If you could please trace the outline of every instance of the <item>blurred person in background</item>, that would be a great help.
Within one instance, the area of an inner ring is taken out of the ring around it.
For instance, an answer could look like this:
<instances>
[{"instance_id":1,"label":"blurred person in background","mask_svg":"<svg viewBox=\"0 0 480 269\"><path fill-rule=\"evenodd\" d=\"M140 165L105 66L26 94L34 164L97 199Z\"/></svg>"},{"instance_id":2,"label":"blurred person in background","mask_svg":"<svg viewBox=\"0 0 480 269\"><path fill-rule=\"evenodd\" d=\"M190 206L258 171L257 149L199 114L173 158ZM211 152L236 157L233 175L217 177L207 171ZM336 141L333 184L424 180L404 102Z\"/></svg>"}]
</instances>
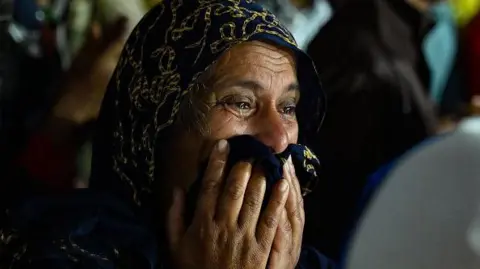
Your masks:
<instances>
[{"instance_id":1,"label":"blurred person in background","mask_svg":"<svg viewBox=\"0 0 480 269\"><path fill-rule=\"evenodd\" d=\"M322 176L329 180L322 180L319 189L331 190L322 196L314 194L306 199L306 208L316 208L321 214L309 216L316 219L307 222L306 229L310 233L316 234L313 244L322 250L324 242L337 242L338 249L342 248L342 241L347 237L345 232L352 221L351 217L368 176L380 167L396 158L416 144L437 133L437 117L433 102L430 97L431 74L423 52L423 42L426 35L434 26L434 22L428 14L428 8L437 1L419 0L370 0L366 1L346 1L334 14L332 18L319 32L307 48L317 67L327 96L327 112L323 126L316 139L312 144L323 164ZM338 203L338 208L330 209L321 206L327 203ZM336 220L331 222L325 222L324 218Z\"/></svg>"},{"instance_id":2,"label":"blurred person in background","mask_svg":"<svg viewBox=\"0 0 480 269\"><path fill-rule=\"evenodd\" d=\"M33 178L56 187L71 188L78 173L86 179L89 175L84 163L89 161L89 157L79 151L90 134L88 124L96 119L107 83L112 73L124 42L126 30L132 29L145 11L136 1L110 1L106 0L93 2L88 0L56 1L43 1L21 0L14 3L13 16L9 24L6 42L10 50L8 62L16 64L9 65L0 76L10 83L1 86L2 94L1 104L2 118L1 135L3 163L8 169L10 176L22 174L27 178ZM79 157L82 161L76 162Z\"/></svg>"},{"instance_id":3,"label":"blurred person in background","mask_svg":"<svg viewBox=\"0 0 480 269\"><path fill-rule=\"evenodd\" d=\"M21 0L12 2L12 15L5 30L5 38L1 41L6 51L1 63L5 66L0 75L3 82L0 86L0 149L2 170L5 175L3 183L13 170L12 166L20 153L27 147L29 137L44 124L56 97L57 89L61 88L63 73L62 64L68 65L66 39L67 34L65 30L68 1L57 1L53 2L45 1Z\"/></svg>"}]
</instances>

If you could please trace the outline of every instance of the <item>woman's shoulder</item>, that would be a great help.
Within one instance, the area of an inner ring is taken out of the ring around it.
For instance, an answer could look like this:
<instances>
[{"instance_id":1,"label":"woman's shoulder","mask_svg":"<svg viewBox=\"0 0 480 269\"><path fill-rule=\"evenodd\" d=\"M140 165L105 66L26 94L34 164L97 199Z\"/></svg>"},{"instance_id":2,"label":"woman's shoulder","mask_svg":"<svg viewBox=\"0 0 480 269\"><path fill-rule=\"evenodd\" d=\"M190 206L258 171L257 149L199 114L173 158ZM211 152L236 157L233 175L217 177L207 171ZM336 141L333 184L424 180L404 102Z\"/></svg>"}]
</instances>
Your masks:
<instances>
[{"instance_id":1,"label":"woman's shoulder","mask_svg":"<svg viewBox=\"0 0 480 269\"><path fill-rule=\"evenodd\" d=\"M126 261L131 261L133 265L146 264L140 268L153 268L156 263L157 248L154 233L134 210L111 195L103 193L98 193L87 189L73 191L53 196L36 196L17 204L8 210L6 221L1 230L2 238L0 249L0 266L13 266L10 268L25 268L28 263L29 268L36 268L47 264L49 268L106 268L121 268Z\"/></svg>"}]
</instances>

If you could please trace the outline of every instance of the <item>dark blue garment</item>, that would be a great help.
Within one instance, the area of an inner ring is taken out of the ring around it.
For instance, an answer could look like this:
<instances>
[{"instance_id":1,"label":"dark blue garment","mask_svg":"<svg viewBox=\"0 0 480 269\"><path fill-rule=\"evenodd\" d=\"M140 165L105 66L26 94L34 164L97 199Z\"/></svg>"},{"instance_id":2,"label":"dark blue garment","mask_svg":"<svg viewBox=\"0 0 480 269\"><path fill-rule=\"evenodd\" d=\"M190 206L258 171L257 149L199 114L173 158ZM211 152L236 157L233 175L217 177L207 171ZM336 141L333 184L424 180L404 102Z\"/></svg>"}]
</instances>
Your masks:
<instances>
[{"instance_id":1,"label":"dark blue garment","mask_svg":"<svg viewBox=\"0 0 480 269\"><path fill-rule=\"evenodd\" d=\"M338 268L336 264L330 259L324 255L314 248L312 247L306 247L304 246L301 253L299 263L298 263L296 268L299 269L334 269Z\"/></svg>"},{"instance_id":2,"label":"dark blue garment","mask_svg":"<svg viewBox=\"0 0 480 269\"><path fill-rule=\"evenodd\" d=\"M29 30L39 30L42 28L43 22L37 15L41 10L35 0L17 0L12 2L14 3L13 7L13 19L18 23Z\"/></svg>"},{"instance_id":3,"label":"dark blue garment","mask_svg":"<svg viewBox=\"0 0 480 269\"><path fill-rule=\"evenodd\" d=\"M168 257L157 257L159 251L153 229L141 221L128 206L111 196L86 190L79 190L54 197L35 197L16 208L12 208L9 226L15 229L3 232L10 240L9 247L1 250L0 257L0 264L2 268L23 269L31 268L68 269L145 269L166 268ZM331 269L335 268L331 260L314 249L309 247L303 247L298 265L299 269Z\"/></svg>"},{"instance_id":4,"label":"dark blue garment","mask_svg":"<svg viewBox=\"0 0 480 269\"><path fill-rule=\"evenodd\" d=\"M61 195L37 196L10 208L8 215L9 224L4 223L2 232L4 236L11 239L2 242L0 256L0 268L56 268L60 269L80 268L103 269L126 268L156 268L157 260L157 244L153 230L137 216L133 212L129 206L110 195L85 189L72 191Z\"/></svg>"}]
</instances>

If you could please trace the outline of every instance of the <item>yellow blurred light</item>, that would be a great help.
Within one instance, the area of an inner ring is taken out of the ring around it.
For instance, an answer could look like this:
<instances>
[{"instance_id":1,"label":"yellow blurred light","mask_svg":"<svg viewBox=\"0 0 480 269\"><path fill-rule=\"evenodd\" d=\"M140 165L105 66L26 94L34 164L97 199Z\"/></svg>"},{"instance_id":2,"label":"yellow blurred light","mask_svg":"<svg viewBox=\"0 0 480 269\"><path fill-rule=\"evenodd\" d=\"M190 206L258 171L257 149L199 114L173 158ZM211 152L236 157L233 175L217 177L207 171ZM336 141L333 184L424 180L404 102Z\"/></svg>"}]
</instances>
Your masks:
<instances>
[{"instance_id":1,"label":"yellow blurred light","mask_svg":"<svg viewBox=\"0 0 480 269\"><path fill-rule=\"evenodd\" d=\"M472 18L480 11L480 0L450 0L450 2L453 7L454 12L457 22L460 26L463 26L469 23Z\"/></svg>"}]
</instances>

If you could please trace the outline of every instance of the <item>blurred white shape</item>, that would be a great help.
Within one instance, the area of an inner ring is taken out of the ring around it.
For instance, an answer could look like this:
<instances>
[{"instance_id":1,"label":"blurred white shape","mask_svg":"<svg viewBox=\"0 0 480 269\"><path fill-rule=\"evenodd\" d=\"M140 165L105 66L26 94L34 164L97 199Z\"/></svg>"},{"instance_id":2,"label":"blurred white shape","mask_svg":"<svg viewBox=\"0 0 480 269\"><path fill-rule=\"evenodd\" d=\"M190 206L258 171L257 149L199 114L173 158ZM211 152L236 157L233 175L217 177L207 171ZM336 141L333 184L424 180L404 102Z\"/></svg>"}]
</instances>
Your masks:
<instances>
[{"instance_id":1,"label":"blurred white shape","mask_svg":"<svg viewBox=\"0 0 480 269\"><path fill-rule=\"evenodd\" d=\"M352 244L347 263L348 269L480 269L479 235L480 179L480 136L477 127L480 119L474 118L461 123L457 131L430 144L421 147L406 155L389 175L365 214Z\"/></svg>"},{"instance_id":2,"label":"blurred white shape","mask_svg":"<svg viewBox=\"0 0 480 269\"><path fill-rule=\"evenodd\" d=\"M112 22L122 16L128 19L127 20L126 39L130 34L130 33L134 28L146 12L146 9L143 0L98 0L102 15L107 22Z\"/></svg>"},{"instance_id":3,"label":"blurred white shape","mask_svg":"<svg viewBox=\"0 0 480 269\"><path fill-rule=\"evenodd\" d=\"M292 33L301 49L306 49L311 40L313 39L321 28L332 16L333 11L327 0L315 0L313 4L312 8L300 10L294 6L290 0L261 0L257 1L275 14L278 18Z\"/></svg>"},{"instance_id":4,"label":"blurred white shape","mask_svg":"<svg viewBox=\"0 0 480 269\"><path fill-rule=\"evenodd\" d=\"M25 47L28 52L30 56L37 58L41 57L42 53L39 44L38 45L41 36L39 31L30 31L20 24L13 22L8 25L7 31L15 42L21 44Z\"/></svg>"},{"instance_id":5,"label":"blurred white shape","mask_svg":"<svg viewBox=\"0 0 480 269\"><path fill-rule=\"evenodd\" d=\"M480 256L480 207L479 209L476 218L472 223L468 231L467 237L467 241L468 241L471 247L478 256Z\"/></svg>"},{"instance_id":6,"label":"blurred white shape","mask_svg":"<svg viewBox=\"0 0 480 269\"><path fill-rule=\"evenodd\" d=\"M84 43L89 30L89 27L92 20L93 4L91 1L85 0L72 0L70 4L69 23L69 31L70 33L69 44L72 55L76 55Z\"/></svg>"},{"instance_id":7,"label":"blurred white shape","mask_svg":"<svg viewBox=\"0 0 480 269\"><path fill-rule=\"evenodd\" d=\"M330 19L332 17L333 11L330 5L327 1L321 0L316 0L312 10L298 11L293 18L291 25L289 26L291 31L295 38L300 48L305 50L308 46L311 41L316 35L318 32Z\"/></svg>"},{"instance_id":8,"label":"blurred white shape","mask_svg":"<svg viewBox=\"0 0 480 269\"><path fill-rule=\"evenodd\" d=\"M460 124L459 129L460 131L468 133L473 135L477 135L480 136L480 117L474 117L476 118L472 118L465 120Z\"/></svg>"}]
</instances>

